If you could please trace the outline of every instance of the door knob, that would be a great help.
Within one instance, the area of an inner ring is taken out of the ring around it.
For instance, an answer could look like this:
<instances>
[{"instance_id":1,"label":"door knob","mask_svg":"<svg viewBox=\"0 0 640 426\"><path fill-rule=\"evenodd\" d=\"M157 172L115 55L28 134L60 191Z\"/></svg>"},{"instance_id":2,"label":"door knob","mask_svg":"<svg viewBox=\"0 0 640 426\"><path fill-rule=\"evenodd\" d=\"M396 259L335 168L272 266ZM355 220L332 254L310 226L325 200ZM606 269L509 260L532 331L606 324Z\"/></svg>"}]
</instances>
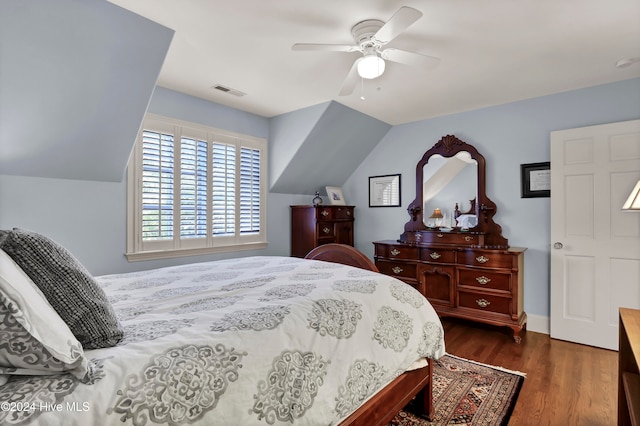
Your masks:
<instances>
[{"instance_id":1,"label":"door knob","mask_svg":"<svg viewBox=\"0 0 640 426\"><path fill-rule=\"evenodd\" d=\"M563 248L563 244L559 242L555 242L553 246L556 249L561 249Z\"/></svg>"}]
</instances>

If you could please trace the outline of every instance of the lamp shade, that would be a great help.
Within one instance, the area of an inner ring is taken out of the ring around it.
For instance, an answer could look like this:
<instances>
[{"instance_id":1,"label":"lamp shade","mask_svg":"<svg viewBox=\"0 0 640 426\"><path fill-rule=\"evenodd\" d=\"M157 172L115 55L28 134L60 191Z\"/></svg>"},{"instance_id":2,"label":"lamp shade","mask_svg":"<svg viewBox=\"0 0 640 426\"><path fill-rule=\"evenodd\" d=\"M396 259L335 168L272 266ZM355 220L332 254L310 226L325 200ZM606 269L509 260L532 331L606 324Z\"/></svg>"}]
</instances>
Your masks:
<instances>
[{"instance_id":1,"label":"lamp shade","mask_svg":"<svg viewBox=\"0 0 640 426\"><path fill-rule=\"evenodd\" d=\"M365 55L358 63L357 67L358 73L362 78L369 79L373 79L378 77L384 73L385 67L385 62L382 58L378 57L376 53L371 53Z\"/></svg>"},{"instance_id":2,"label":"lamp shade","mask_svg":"<svg viewBox=\"0 0 640 426\"><path fill-rule=\"evenodd\" d=\"M634 188L627 199L622 208L622 210L631 211L640 211L640 179L636 184Z\"/></svg>"},{"instance_id":3,"label":"lamp shade","mask_svg":"<svg viewBox=\"0 0 640 426\"><path fill-rule=\"evenodd\" d=\"M443 218L443 214L442 214L440 209L439 208L435 208L432 214L429 218Z\"/></svg>"}]
</instances>

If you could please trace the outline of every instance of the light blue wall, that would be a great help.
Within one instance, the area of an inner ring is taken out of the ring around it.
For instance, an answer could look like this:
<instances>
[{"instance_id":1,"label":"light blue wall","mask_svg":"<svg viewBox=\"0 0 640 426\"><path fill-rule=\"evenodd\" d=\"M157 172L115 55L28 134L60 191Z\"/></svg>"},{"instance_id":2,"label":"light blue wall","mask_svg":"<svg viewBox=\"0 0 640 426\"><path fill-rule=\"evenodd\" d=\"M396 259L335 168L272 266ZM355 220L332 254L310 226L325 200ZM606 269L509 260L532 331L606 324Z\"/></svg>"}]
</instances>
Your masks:
<instances>
[{"instance_id":1,"label":"light blue wall","mask_svg":"<svg viewBox=\"0 0 640 426\"><path fill-rule=\"evenodd\" d=\"M308 203L311 197L280 194L268 194L267 204L268 212L267 235L269 243L267 249L237 252L225 254L182 258L160 261L128 262L124 255L126 248L126 182L118 183L0 175L0 230L18 227L35 231L46 235L70 250L92 274L99 275L148 269L179 264L253 255L290 255L289 205Z\"/></svg>"},{"instance_id":2,"label":"light blue wall","mask_svg":"<svg viewBox=\"0 0 640 426\"><path fill-rule=\"evenodd\" d=\"M188 121L255 137L267 139L269 135L269 120L263 117L187 95L161 87L156 87L149 106L148 112L173 118Z\"/></svg>"},{"instance_id":3,"label":"light blue wall","mask_svg":"<svg viewBox=\"0 0 640 426\"><path fill-rule=\"evenodd\" d=\"M508 238L511 246L529 247L525 255L525 310L530 314L549 317L550 198L520 198L520 164L550 161L550 131L622 121L640 118L640 78L563 93L462 113L396 126L390 131L343 186L343 192L348 203L357 205L355 227L356 247L373 257L373 240L398 239L409 217L405 209L415 197L415 168L422 155L444 135L452 134L473 145L484 155L487 165L487 195L499 206L495 219L503 228L503 235ZM402 173L402 206L397 208L368 208L368 176Z\"/></svg>"}]
</instances>

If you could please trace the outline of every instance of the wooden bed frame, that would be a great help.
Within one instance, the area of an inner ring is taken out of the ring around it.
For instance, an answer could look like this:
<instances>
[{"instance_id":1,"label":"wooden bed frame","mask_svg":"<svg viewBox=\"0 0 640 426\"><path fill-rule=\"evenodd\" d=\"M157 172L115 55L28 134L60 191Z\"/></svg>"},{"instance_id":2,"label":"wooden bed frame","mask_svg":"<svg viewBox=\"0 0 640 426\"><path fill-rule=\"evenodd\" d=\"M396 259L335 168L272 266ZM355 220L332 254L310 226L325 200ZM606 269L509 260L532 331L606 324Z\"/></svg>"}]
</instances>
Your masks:
<instances>
[{"instance_id":1,"label":"wooden bed frame","mask_svg":"<svg viewBox=\"0 0 640 426\"><path fill-rule=\"evenodd\" d=\"M432 390L433 362L429 361L426 367L406 372L394 380L376 394L342 422L340 426L385 426L392 420L394 416L414 399L414 406L413 413L431 420L434 413ZM304 258L344 264L378 272L378 269L370 259L352 246L331 243L319 246L308 253Z\"/></svg>"}]
</instances>

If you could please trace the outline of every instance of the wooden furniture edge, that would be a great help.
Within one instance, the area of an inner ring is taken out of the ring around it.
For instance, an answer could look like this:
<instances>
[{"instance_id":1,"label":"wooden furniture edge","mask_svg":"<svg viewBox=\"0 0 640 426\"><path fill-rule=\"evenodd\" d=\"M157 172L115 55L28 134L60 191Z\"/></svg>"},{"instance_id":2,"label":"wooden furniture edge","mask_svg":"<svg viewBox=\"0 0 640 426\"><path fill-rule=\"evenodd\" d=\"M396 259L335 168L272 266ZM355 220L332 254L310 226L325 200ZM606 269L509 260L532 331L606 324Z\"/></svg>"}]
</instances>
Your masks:
<instances>
[{"instance_id":1,"label":"wooden furniture edge","mask_svg":"<svg viewBox=\"0 0 640 426\"><path fill-rule=\"evenodd\" d=\"M329 243L317 247L311 250L304 258L307 259L317 260L344 264L369 270L376 272L380 272L375 265L367 256L353 247L345 244Z\"/></svg>"},{"instance_id":2,"label":"wooden furniture edge","mask_svg":"<svg viewBox=\"0 0 640 426\"><path fill-rule=\"evenodd\" d=\"M414 413L429 419L433 418L434 411L432 397L433 360L429 360L428 366L406 372L392 381L342 422L339 426L384 426L390 423L397 413L401 410L415 397L417 403L415 408L423 413Z\"/></svg>"},{"instance_id":3,"label":"wooden furniture edge","mask_svg":"<svg viewBox=\"0 0 640 426\"><path fill-rule=\"evenodd\" d=\"M618 364L618 425L640 425L640 310L625 308L619 308L619 341Z\"/></svg>"}]
</instances>

